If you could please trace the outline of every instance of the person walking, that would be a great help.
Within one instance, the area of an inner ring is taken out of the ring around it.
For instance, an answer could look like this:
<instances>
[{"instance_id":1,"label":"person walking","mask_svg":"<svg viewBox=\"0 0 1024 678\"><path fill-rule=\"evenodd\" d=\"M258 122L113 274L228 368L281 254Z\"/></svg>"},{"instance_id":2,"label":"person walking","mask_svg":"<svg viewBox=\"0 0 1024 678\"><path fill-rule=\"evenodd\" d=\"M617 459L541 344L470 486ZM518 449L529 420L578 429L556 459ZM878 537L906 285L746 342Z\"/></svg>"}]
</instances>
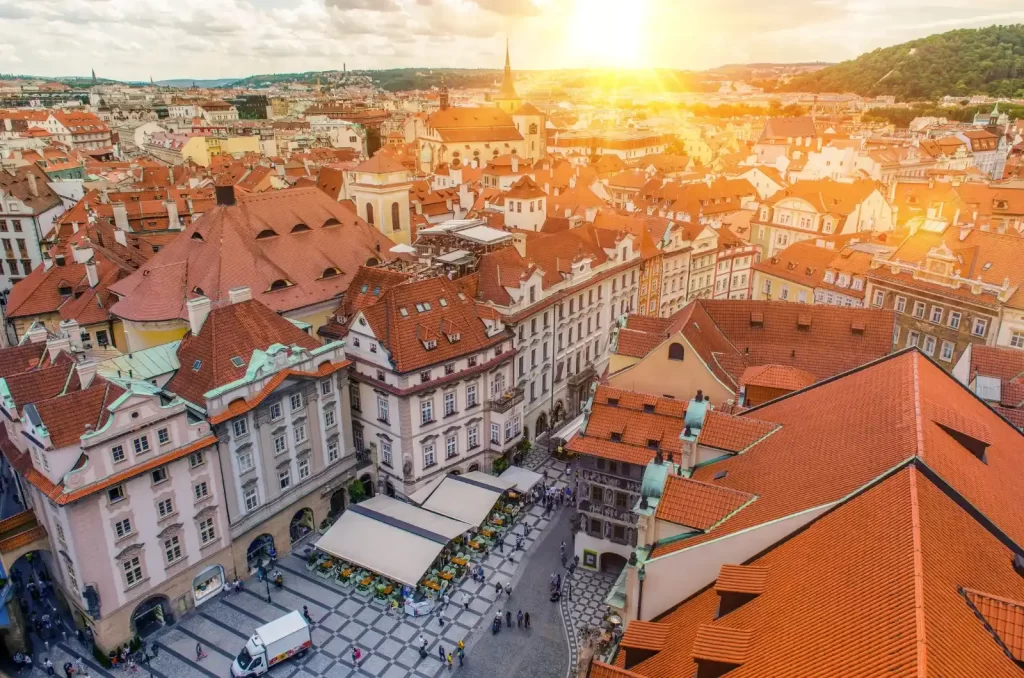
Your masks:
<instances>
[{"instance_id":1,"label":"person walking","mask_svg":"<svg viewBox=\"0 0 1024 678\"><path fill-rule=\"evenodd\" d=\"M497 597L498 596L500 596L503 590L503 586L501 582L496 582L495 587Z\"/></svg>"},{"instance_id":2,"label":"person walking","mask_svg":"<svg viewBox=\"0 0 1024 678\"><path fill-rule=\"evenodd\" d=\"M457 652L459 660L459 664L460 668L464 666L464 660L465 654L464 647L460 646Z\"/></svg>"},{"instance_id":3,"label":"person walking","mask_svg":"<svg viewBox=\"0 0 1024 678\"><path fill-rule=\"evenodd\" d=\"M510 610L506 611L506 623L509 628L511 628L512 624L512 614Z\"/></svg>"},{"instance_id":4,"label":"person walking","mask_svg":"<svg viewBox=\"0 0 1024 678\"><path fill-rule=\"evenodd\" d=\"M353 664L358 667L359 663L361 659L361 650L357 647L353 647L351 654Z\"/></svg>"},{"instance_id":5,"label":"person walking","mask_svg":"<svg viewBox=\"0 0 1024 678\"><path fill-rule=\"evenodd\" d=\"M443 646L439 644L438 648L438 652L441 662L444 663L446 655Z\"/></svg>"},{"instance_id":6,"label":"person walking","mask_svg":"<svg viewBox=\"0 0 1024 678\"><path fill-rule=\"evenodd\" d=\"M75 663L75 671L78 675L83 676L88 676L89 674L87 667L82 657L77 657Z\"/></svg>"},{"instance_id":7,"label":"person walking","mask_svg":"<svg viewBox=\"0 0 1024 678\"><path fill-rule=\"evenodd\" d=\"M556 575L556 590L560 590L561 588L562 579L562 575L560 573Z\"/></svg>"},{"instance_id":8,"label":"person walking","mask_svg":"<svg viewBox=\"0 0 1024 678\"><path fill-rule=\"evenodd\" d=\"M308 606L304 605L302 609L302 613L308 624L311 626L313 625L313 621L308 610Z\"/></svg>"},{"instance_id":9,"label":"person walking","mask_svg":"<svg viewBox=\"0 0 1024 678\"><path fill-rule=\"evenodd\" d=\"M469 611L470 603L470 596L468 592L464 591L463 592L463 598L465 610Z\"/></svg>"},{"instance_id":10,"label":"person walking","mask_svg":"<svg viewBox=\"0 0 1024 678\"><path fill-rule=\"evenodd\" d=\"M74 668L71 662L66 662L63 666L63 670L65 674L65 678L72 678L74 672Z\"/></svg>"},{"instance_id":11,"label":"person walking","mask_svg":"<svg viewBox=\"0 0 1024 678\"><path fill-rule=\"evenodd\" d=\"M55 673L52 661L48 657L43 660L42 666L46 671L48 675L55 675Z\"/></svg>"},{"instance_id":12,"label":"person walking","mask_svg":"<svg viewBox=\"0 0 1024 678\"><path fill-rule=\"evenodd\" d=\"M524 619L524 613L520 609L517 614L517 628L522 628Z\"/></svg>"},{"instance_id":13,"label":"person walking","mask_svg":"<svg viewBox=\"0 0 1024 678\"><path fill-rule=\"evenodd\" d=\"M512 587L510 582L505 583L505 592L507 597L510 598L510 597L512 593Z\"/></svg>"},{"instance_id":14,"label":"person walking","mask_svg":"<svg viewBox=\"0 0 1024 678\"><path fill-rule=\"evenodd\" d=\"M504 537L499 537L499 538L496 542L496 543L499 553L503 554L503 549Z\"/></svg>"},{"instance_id":15,"label":"person walking","mask_svg":"<svg viewBox=\"0 0 1024 678\"><path fill-rule=\"evenodd\" d=\"M451 653L447 653L447 662L448 670L451 671L453 667L453 657Z\"/></svg>"},{"instance_id":16,"label":"person walking","mask_svg":"<svg viewBox=\"0 0 1024 678\"><path fill-rule=\"evenodd\" d=\"M196 642L196 660L197 662L207 657L207 656L199 642Z\"/></svg>"},{"instance_id":17,"label":"person walking","mask_svg":"<svg viewBox=\"0 0 1024 678\"><path fill-rule=\"evenodd\" d=\"M524 613L524 629L528 630L530 627L530 615L528 611Z\"/></svg>"},{"instance_id":18,"label":"person walking","mask_svg":"<svg viewBox=\"0 0 1024 678\"><path fill-rule=\"evenodd\" d=\"M450 598L448 593L446 590L442 598L443 603L441 610L442 612L447 609L450 602Z\"/></svg>"}]
</instances>

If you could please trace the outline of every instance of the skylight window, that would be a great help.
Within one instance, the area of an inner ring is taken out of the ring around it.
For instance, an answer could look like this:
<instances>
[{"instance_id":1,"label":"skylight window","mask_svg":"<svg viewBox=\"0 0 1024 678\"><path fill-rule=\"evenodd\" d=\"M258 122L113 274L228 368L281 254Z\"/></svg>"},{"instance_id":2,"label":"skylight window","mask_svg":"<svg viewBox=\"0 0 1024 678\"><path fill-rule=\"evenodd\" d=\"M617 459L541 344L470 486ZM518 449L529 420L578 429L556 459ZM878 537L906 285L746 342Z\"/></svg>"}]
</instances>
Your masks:
<instances>
[{"instance_id":1,"label":"skylight window","mask_svg":"<svg viewBox=\"0 0 1024 678\"><path fill-rule=\"evenodd\" d=\"M202 361L198 359L194 361L192 368L194 372L195 372L199 371L202 365Z\"/></svg>"},{"instance_id":2,"label":"skylight window","mask_svg":"<svg viewBox=\"0 0 1024 678\"><path fill-rule=\"evenodd\" d=\"M713 477L714 480L719 480L723 479L727 476L728 472L727 470L723 470L716 473Z\"/></svg>"},{"instance_id":3,"label":"skylight window","mask_svg":"<svg viewBox=\"0 0 1024 678\"><path fill-rule=\"evenodd\" d=\"M232 363L236 368L240 368L245 366L245 361L239 356L235 356L230 359Z\"/></svg>"},{"instance_id":4,"label":"skylight window","mask_svg":"<svg viewBox=\"0 0 1024 678\"><path fill-rule=\"evenodd\" d=\"M406 307L401 307L399 310L400 314L404 317L408 317L409 313Z\"/></svg>"},{"instance_id":5,"label":"skylight window","mask_svg":"<svg viewBox=\"0 0 1024 678\"><path fill-rule=\"evenodd\" d=\"M655 405L651 404L644 404L643 407L643 412L646 413L654 413L655 411Z\"/></svg>"},{"instance_id":6,"label":"skylight window","mask_svg":"<svg viewBox=\"0 0 1024 678\"><path fill-rule=\"evenodd\" d=\"M367 284L363 284L361 287L360 292L362 293L366 293L368 289L368 285Z\"/></svg>"},{"instance_id":7,"label":"skylight window","mask_svg":"<svg viewBox=\"0 0 1024 678\"><path fill-rule=\"evenodd\" d=\"M986 262L982 267L984 271L985 271L989 270L992 266L992 262Z\"/></svg>"},{"instance_id":8,"label":"skylight window","mask_svg":"<svg viewBox=\"0 0 1024 678\"><path fill-rule=\"evenodd\" d=\"M373 295L375 296L379 296L380 294L380 287L375 287L373 290Z\"/></svg>"},{"instance_id":9,"label":"skylight window","mask_svg":"<svg viewBox=\"0 0 1024 678\"><path fill-rule=\"evenodd\" d=\"M431 310L431 304L428 302L423 302L422 306L423 304L424 309L428 311Z\"/></svg>"},{"instance_id":10,"label":"skylight window","mask_svg":"<svg viewBox=\"0 0 1024 678\"><path fill-rule=\"evenodd\" d=\"M439 298L439 302L440 306L445 307L448 305L446 299L442 297L443 298Z\"/></svg>"}]
</instances>

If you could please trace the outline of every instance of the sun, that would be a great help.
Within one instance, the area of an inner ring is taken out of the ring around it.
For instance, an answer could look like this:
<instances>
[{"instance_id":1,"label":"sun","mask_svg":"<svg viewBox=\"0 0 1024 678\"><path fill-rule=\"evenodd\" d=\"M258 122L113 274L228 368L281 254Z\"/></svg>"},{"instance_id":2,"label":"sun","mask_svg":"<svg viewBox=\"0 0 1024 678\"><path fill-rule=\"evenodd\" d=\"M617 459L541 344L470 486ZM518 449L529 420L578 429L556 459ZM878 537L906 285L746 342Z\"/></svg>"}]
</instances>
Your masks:
<instances>
[{"instance_id":1,"label":"sun","mask_svg":"<svg viewBox=\"0 0 1024 678\"><path fill-rule=\"evenodd\" d=\"M646 43L647 16L650 0L575 0L575 6L567 27L570 55L584 67L597 67L642 68L648 66Z\"/></svg>"}]
</instances>

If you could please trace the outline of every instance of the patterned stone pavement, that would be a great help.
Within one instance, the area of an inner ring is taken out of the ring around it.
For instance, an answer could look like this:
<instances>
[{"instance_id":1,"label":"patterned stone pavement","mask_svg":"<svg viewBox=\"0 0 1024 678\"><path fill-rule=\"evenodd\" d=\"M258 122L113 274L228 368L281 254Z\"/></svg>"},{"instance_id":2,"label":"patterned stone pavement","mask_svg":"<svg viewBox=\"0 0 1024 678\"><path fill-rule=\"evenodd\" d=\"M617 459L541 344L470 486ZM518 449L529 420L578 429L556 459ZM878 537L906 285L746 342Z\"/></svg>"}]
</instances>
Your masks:
<instances>
[{"instance_id":1,"label":"patterned stone pavement","mask_svg":"<svg viewBox=\"0 0 1024 678\"><path fill-rule=\"evenodd\" d=\"M271 603L266 602L266 585L249 579L242 593L222 593L149 639L159 645L158 654L149 667L156 678L218 678L228 676L231 661L256 627L289 611L307 606L314 621L312 636L314 650L301 660L284 662L269 672L275 678L346 677L350 676L396 678L404 676L432 678L445 670L438 656L438 646L451 651L460 639L467 642L467 658L472 657L474 643L489 633L488 626L495 612L495 582L511 582L516 589L523 558L528 557L554 516L546 517L537 505L522 519L535 527L525 542L525 551L514 552L515 537L508 535L502 553L492 553L482 560L487 582L482 584L466 578L451 597L448 608L423 617L389 616L380 605L352 590L332 585L306 570L304 558L289 555L277 563L285 576L284 589L271 588ZM84 652L75 640L57 644L49 653L56 668ZM538 472L547 471L558 489L564 488L564 465L548 458ZM101 670L87 654L91 675L106 677L125 672ZM363 656L357 668L351 661L351 648L360 647ZM428 643L428 657L421 660L418 650L421 635ZM195 645L201 643L208 657L195 662ZM515 527L514 534L522 534L522 526ZM31 674L45 675L38 667Z\"/></svg>"},{"instance_id":2,"label":"patterned stone pavement","mask_svg":"<svg viewBox=\"0 0 1024 678\"><path fill-rule=\"evenodd\" d=\"M603 601L615 582L617 575L597 572L578 567L576 572L563 583L563 596L561 600L562 615L567 630L570 649L571 665L575 665L581 640L581 627L599 625L603 622L606 606Z\"/></svg>"}]
</instances>

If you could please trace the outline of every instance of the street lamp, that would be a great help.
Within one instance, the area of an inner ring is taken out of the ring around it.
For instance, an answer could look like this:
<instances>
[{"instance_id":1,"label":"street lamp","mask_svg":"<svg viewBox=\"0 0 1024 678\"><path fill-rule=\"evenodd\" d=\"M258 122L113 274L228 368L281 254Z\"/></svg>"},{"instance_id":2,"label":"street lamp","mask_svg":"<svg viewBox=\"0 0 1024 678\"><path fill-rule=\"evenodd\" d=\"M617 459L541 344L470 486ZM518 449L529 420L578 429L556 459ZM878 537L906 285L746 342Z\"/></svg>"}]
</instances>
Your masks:
<instances>
[{"instance_id":1,"label":"street lamp","mask_svg":"<svg viewBox=\"0 0 1024 678\"><path fill-rule=\"evenodd\" d=\"M268 574L265 578L264 581L265 585L266 583L267 595L267 602L269 605L272 601L271 600L271 594L269 582Z\"/></svg>"}]
</instances>

